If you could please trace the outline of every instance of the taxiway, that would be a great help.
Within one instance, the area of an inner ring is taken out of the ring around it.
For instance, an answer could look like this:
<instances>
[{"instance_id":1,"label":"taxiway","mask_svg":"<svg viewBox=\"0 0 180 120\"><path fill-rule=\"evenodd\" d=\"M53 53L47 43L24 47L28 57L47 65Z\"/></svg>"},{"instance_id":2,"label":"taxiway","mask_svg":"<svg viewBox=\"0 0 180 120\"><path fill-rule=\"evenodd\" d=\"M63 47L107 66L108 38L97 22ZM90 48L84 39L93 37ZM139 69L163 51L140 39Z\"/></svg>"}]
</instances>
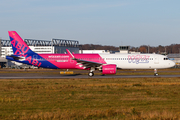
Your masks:
<instances>
[{"instance_id":1,"label":"taxiway","mask_svg":"<svg viewBox=\"0 0 180 120\"><path fill-rule=\"evenodd\" d=\"M179 69L178 71L173 70L161 71L159 72L159 76L153 76L153 71L118 71L118 73L125 73L125 75L102 75L98 74L93 76L94 77L89 77L87 74L88 71L75 71L74 74L66 75L61 75L58 70L50 70L52 69L46 70L25 70L25 71L21 69L22 70L15 70L11 69L7 70L5 69L1 69L0 72L0 79L56 79L71 78L69 79L78 78L149 78L164 77L162 78L171 77L180 77L180 73ZM149 74L147 75L137 75L141 72L143 72ZM165 75L161 74L161 72L166 72L167 74ZM171 74L172 72L176 72L176 74ZM130 73L134 73L133 75Z\"/></svg>"}]
</instances>

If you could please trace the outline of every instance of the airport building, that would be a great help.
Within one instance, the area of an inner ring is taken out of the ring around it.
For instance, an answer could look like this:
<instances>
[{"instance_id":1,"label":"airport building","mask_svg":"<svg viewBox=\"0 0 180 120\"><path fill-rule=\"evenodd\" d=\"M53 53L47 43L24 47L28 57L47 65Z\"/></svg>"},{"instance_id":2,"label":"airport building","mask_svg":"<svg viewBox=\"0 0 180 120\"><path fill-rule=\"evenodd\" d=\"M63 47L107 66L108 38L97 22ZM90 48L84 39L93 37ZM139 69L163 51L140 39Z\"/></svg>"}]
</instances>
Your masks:
<instances>
[{"instance_id":1,"label":"airport building","mask_svg":"<svg viewBox=\"0 0 180 120\"><path fill-rule=\"evenodd\" d=\"M168 54L167 56L168 58L176 63L176 66L174 67L180 67L180 54Z\"/></svg>"},{"instance_id":2,"label":"airport building","mask_svg":"<svg viewBox=\"0 0 180 120\"><path fill-rule=\"evenodd\" d=\"M88 53L86 54L93 53L110 53L110 51L108 50L79 50L79 53L86 53L84 54Z\"/></svg>"},{"instance_id":3,"label":"airport building","mask_svg":"<svg viewBox=\"0 0 180 120\"><path fill-rule=\"evenodd\" d=\"M73 53L79 53L79 41L73 40L56 39L52 39L51 41L43 40L26 39L24 39L24 40L28 46L29 46L31 50L39 54L48 53L67 53L66 49L70 50ZM19 63L14 63L6 60L5 57L13 54L13 50L12 49L10 40L1 40L0 43L0 63L1 67L4 67L6 63L6 68L7 66L9 67L13 65L19 65Z\"/></svg>"}]
</instances>

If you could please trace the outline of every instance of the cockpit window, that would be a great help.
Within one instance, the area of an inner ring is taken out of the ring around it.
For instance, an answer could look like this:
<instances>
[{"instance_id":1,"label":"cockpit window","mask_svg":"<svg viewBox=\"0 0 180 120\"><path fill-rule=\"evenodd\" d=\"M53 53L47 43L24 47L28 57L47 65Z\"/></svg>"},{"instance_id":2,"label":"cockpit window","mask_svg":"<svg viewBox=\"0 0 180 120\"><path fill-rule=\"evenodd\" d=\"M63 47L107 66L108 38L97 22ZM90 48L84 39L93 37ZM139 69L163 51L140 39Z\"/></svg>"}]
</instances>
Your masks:
<instances>
[{"instance_id":1,"label":"cockpit window","mask_svg":"<svg viewBox=\"0 0 180 120\"><path fill-rule=\"evenodd\" d=\"M169 60L169 58L164 58L164 60Z\"/></svg>"}]
</instances>

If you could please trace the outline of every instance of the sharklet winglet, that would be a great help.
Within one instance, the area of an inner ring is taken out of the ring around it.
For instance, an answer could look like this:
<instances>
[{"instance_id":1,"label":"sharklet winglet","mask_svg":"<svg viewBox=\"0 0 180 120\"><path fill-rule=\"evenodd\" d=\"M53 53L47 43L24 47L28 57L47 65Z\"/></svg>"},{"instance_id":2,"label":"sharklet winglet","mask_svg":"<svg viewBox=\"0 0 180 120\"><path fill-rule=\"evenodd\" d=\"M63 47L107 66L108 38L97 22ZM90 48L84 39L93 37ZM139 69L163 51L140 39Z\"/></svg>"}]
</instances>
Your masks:
<instances>
[{"instance_id":1,"label":"sharklet winglet","mask_svg":"<svg viewBox=\"0 0 180 120\"><path fill-rule=\"evenodd\" d=\"M75 58L71 52L67 49L66 49L68 53L72 58L73 60Z\"/></svg>"}]
</instances>

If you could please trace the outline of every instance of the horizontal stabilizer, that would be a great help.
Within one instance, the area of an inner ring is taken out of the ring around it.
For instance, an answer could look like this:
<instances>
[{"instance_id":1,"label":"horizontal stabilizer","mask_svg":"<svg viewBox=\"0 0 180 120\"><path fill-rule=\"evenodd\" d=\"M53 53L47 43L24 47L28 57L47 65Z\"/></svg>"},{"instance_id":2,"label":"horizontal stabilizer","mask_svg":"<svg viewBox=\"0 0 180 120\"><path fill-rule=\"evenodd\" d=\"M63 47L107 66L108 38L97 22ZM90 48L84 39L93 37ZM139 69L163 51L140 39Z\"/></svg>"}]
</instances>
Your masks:
<instances>
[{"instance_id":1,"label":"horizontal stabilizer","mask_svg":"<svg viewBox=\"0 0 180 120\"><path fill-rule=\"evenodd\" d=\"M12 56L6 56L6 59L13 60L24 60L25 58L25 57L14 55L10 55Z\"/></svg>"}]
</instances>

